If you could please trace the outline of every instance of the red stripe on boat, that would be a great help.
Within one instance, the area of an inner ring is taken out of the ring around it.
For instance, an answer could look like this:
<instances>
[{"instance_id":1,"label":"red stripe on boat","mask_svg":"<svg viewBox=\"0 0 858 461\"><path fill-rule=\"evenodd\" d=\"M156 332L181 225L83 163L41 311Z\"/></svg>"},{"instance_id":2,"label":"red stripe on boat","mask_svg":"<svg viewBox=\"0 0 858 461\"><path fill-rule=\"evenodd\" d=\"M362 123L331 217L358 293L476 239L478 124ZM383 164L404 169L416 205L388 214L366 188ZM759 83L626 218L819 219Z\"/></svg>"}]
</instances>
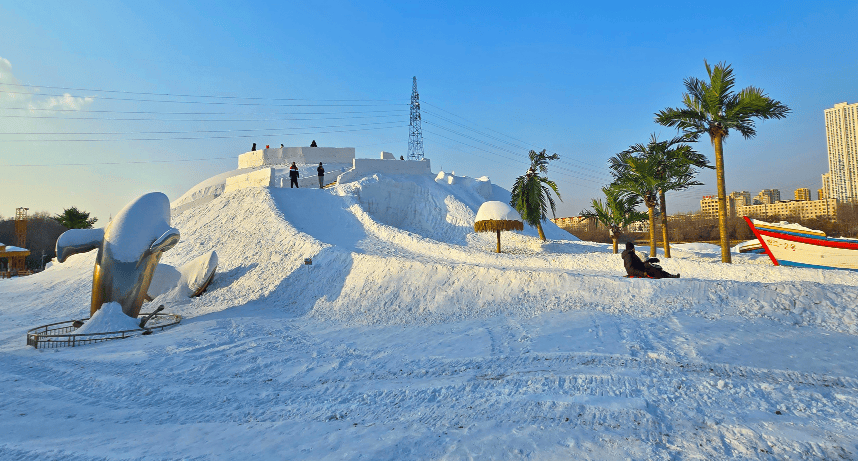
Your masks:
<instances>
[{"instance_id":1,"label":"red stripe on boat","mask_svg":"<svg viewBox=\"0 0 858 461\"><path fill-rule=\"evenodd\" d=\"M750 228L761 244L763 246L764 250L769 256L775 266L779 266L779 263L772 253L757 229L752 222L747 216L743 216Z\"/></svg>"}]
</instances>

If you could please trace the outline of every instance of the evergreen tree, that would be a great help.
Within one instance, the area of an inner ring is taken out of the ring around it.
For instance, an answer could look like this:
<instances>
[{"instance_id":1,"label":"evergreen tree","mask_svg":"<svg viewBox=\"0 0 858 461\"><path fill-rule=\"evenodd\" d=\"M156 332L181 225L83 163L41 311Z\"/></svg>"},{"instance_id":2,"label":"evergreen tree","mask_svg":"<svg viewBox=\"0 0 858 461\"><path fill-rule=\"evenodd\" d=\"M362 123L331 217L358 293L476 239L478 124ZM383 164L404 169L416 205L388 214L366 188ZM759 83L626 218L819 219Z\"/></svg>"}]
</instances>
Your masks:
<instances>
[{"instance_id":1,"label":"evergreen tree","mask_svg":"<svg viewBox=\"0 0 858 461\"><path fill-rule=\"evenodd\" d=\"M58 214L52 218L57 221L68 229L87 229L92 228L94 223L97 222L97 218L90 218L90 213L80 210L75 207L71 207L64 210L62 214Z\"/></svg>"}]
</instances>

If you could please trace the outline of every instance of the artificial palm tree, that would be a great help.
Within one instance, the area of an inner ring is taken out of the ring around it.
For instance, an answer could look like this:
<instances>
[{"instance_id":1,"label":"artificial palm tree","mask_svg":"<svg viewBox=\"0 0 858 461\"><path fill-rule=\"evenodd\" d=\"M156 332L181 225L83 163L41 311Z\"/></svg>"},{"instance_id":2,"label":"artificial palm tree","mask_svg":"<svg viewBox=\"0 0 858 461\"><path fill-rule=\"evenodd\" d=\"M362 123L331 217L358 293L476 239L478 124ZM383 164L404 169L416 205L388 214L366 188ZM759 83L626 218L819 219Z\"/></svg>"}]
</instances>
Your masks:
<instances>
[{"instance_id":1,"label":"artificial palm tree","mask_svg":"<svg viewBox=\"0 0 858 461\"><path fill-rule=\"evenodd\" d=\"M652 134L649 144L635 144L626 151L639 156L652 157L656 163L656 177L662 182L658 191L662 226L662 233L664 256L670 258L669 234L666 203L666 192L684 190L693 186L702 184L694 179L697 173L697 168L712 168L705 156L696 152L686 143L693 140L686 136L675 137L669 140L658 141L656 134Z\"/></svg>"},{"instance_id":2,"label":"artificial palm tree","mask_svg":"<svg viewBox=\"0 0 858 461\"><path fill-rule=\"evenodd\" d=\"M602 190L606 198L605 204L601 199L592 199L592 210L581 211L582 216L597 221L608 228L613 244L613 253L618 254L618 240L624 228L631 224L648 219L647 214L636 210L641 201L637 195L624 195L619 191L610 187L603 187Z\"/></svg>"},{"instance_id":3,"label":"artificial palm tree","mask_svg":"<svg viewBox=\"0 0 858 461\"><path fill-rule=\"evenodd\" d=\"M674 127L695 138L707 132L714 147L718 197L720 243L723 263L731 263L729 240L727 230L726 190L724 176L723 142L731 129L737 130L747 139L756 135L754 118L771 119L782 119L791 111L787 106L766 96L762 89L750 86L737 93L733 91L735 80L731 66L723 62L712 67L704 60L705 67L709 78L708 82L691 77L685 79L684 84L687 91L683 96L683 108L667 108L655 114L657 123L670 127Z\"/></svg>"},{"instance_id":4,"label":"artificial palm tree","mask_svg":"<svg viewBox=\"0 0 858 461\"><path fill-rule=\"evenodd\" d=\"M546 240L541 224L543 220L547 219L547 213L549 206L553 216L555 212L555 203L551 195L552 190L562 202L556 183L539 174L547 175L548 160L558 160L560 156L556 154L547 155L544 148L540 153L533 150L529 151L530 166L526 174L516 178L511 191L510 205L520 213L523 221L537 228L541 240Z\"/></svg>"},{"instance_id":5,"label":"artificial palm tree","mask_svg":"<svg viewBox=\"0 0 858 461\"><path fill-rule=\"evenodd\" d=\"M658 164L655 158L648 156L637 157L631 152L627 150L616 155L609 160L609 164L614 181L610 186L624 196L636 196L647 206L649 221L650 247L650 257L656 257L655 224L656 207L658 204L658 191L663 187L663 183L658 174Z\"/></svg>"}]
</instances>

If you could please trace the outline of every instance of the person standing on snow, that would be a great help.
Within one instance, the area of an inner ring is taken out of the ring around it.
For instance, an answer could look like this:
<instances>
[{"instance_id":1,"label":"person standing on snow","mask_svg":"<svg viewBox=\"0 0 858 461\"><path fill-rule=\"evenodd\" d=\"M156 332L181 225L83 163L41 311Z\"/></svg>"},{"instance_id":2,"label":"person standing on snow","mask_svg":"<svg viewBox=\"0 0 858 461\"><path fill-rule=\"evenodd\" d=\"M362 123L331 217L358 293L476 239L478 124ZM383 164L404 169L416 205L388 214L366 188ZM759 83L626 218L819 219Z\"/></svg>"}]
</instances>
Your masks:
<instances>
[{"instance_id":1,"label":"person standing on snow","mask_svg":"<svg viewBox=\"0 0 858 461\"><path fill-rule=\"evenodd\" d=\"M663 278L679 278L681 274L672 275L663 270L659 267L652 265L649 261L643 262L637 255L635 251L633 242L626 242L626 248L621 254L624 262L624 266L629 277L637 277L658 279Z\"/></svg>"},{"instance_id":2,"label":"person standing on snow","mask_svg":"<svg viewBox=\"0 0 858 461\"><path fill-rule=\"evenodd\" d=\"M323 187L325 170L324 170L322 162L320 162L318 168L317 166L317 171L320 189L324 188Z\"/></svg>"},{"instance_id":3,"label":"person standing on snow","mask_svg":"<svg viewBox=\"0 0 858 461\"><path fill-rule=\"evenodd\" d=\"M290 180L290 188L295 187L295 188L299 188L298 183L297 181L299 176L299 172L295 162L292 162L292 166L291 164L289 172Z\"/></svg>"}]
</instances>

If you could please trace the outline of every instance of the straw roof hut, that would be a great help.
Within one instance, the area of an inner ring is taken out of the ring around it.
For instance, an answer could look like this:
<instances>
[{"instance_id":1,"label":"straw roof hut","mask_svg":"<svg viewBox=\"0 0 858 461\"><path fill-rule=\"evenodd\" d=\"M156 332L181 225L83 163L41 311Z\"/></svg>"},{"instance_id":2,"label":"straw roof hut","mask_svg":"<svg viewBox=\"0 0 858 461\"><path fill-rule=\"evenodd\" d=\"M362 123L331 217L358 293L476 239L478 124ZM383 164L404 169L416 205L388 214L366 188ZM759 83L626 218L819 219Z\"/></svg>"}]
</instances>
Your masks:
<instances>
[{"instance_id":1,"label":"straw roof hut","mask_svg":"<svg viewBox=\"0 0 858 461\"><path fill-rule=\"evenodd\" d=\"M500 231L523 230L523 223L520 214L508 204L498 201L489 201L482 204L478 211L475 219L474 230L477 232L496 232L497 236L497 253L501 253L500 235Z\"/></svg>"}]
</instances>

